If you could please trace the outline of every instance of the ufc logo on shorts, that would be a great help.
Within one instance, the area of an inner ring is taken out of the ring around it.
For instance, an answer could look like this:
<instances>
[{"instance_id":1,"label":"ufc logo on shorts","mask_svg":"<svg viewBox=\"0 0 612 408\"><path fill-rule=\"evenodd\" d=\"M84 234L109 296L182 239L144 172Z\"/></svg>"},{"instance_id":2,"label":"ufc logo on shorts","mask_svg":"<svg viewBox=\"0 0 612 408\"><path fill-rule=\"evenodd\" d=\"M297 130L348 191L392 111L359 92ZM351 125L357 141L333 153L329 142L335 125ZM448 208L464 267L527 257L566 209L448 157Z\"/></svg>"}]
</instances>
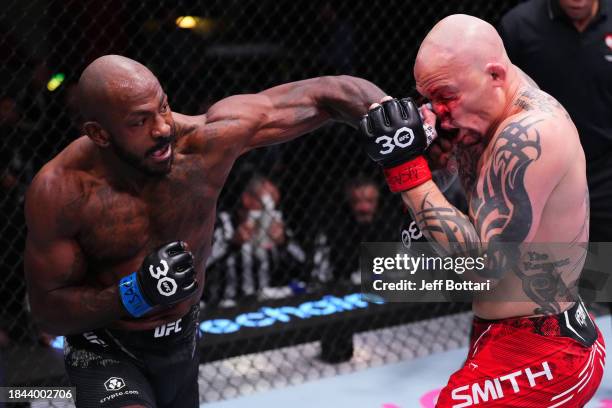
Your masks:
<instances>
[{"instance_id":1,"label":"ufc logo on shorts","mask_svg":"<svg viewBox=\"0 0 612 408\"><path fill-rule=\"evenodd\" d=\"M523 370L519 370L506 375L491 379L487 379L482 383L476 383L455 388L451 392L452 399L455 401L464 401L460 403L453 405L452 408L461 408L474 406L478 405L482 402L486 402L503 398L509 393L518 394L521 390L516 378L523 375L527 378L530 388L536 387L536 378L545 377L545 380L550 381L554 378L547 362L542 362L543 371L533 371L530 367ZM538 379L541 385L544 379Z\"/></svg>"},{"instance_id":2,"label":"ufc logo on shorts","mask_svg":"<svg viewBox=\"0 0 612 408\"><path fill-rule=\"evenodd\" d=\"M156 327L154 333L154 338L164 337L167 336L173 332L176 333L180 332L182 328L180 327L180 323L182 319L180 319L175 322L173 322L160 326Z\"/></svg>"},{"instance_id":3,"label":"ufc logo on shorts","mask_svg":"<svg viewBox=\"0 0 612 408\"><path fill-rule=\"evenodd\" d=\"M175 280L166 276L169 270L168 262L162 259L160 262L160 266L154 267L152 264L149 268L149 271L152 277L158 280L157 288L159 293L164 296L170 296L176 293L177 285Z\"/></svg>"},{"instance_id":4,"label":"ufc logo on shorts","mask_svg":"<svg viewBox=\"0 0 612 408\"><path fill-rule=\"evenodd\" d=\"M388 154L392 152L396 147L403 148L410 146L414 140L414 134L411 128L403 127L396 131L393 137L385 136L380 136L374 141L378 144L383 144L381 145L386 149L380 150L380 154Z\"/></svg>"}]
</instances>

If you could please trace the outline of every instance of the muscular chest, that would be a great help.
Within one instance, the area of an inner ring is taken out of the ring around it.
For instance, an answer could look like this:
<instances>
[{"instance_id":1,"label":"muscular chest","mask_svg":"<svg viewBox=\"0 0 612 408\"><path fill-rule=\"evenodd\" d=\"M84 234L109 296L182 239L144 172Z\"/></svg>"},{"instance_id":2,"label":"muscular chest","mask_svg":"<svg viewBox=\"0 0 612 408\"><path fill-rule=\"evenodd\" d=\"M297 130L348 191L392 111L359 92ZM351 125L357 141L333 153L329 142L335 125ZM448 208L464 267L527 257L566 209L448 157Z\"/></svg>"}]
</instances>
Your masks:
<instances>
[{"instance_id":1,"label":"muscular chest","mask_svg":"<svg viewBox=\"0 0 612 408\"><path fill-rule=\"evenodd\" d=\"M102 265L117 264L131 260L165 242L176 240L184 240L188 242L195 253L201 252L209 241L219 189L207 180L203 164L197 158L176 163L170 174L150 187L136 193L118 189L109 185L100 185L92 191L85 209L85 223L79 235L79 242L87 255Z\"/></svg>"}]
</instances>

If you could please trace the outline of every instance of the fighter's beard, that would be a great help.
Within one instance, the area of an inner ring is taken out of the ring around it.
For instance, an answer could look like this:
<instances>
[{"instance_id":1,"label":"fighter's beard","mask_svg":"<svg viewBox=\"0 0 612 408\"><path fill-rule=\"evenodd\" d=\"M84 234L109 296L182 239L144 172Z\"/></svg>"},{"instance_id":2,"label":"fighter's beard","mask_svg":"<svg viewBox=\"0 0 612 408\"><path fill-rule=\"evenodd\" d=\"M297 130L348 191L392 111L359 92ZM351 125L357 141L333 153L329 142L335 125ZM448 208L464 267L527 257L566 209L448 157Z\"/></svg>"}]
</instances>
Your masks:
<instances>
[{"instance_id":1,"label":"fighter's beard","mask_svg":"<svg viewBox=\"0 0 612 408\"><path fill-rule=\"evenodd\" d=\"M171 156L169 160L168 166L160 170L151 168L145 164L145 159L131 153L122 148L116 142L111 142L111 147L114 153L118 158L129 166L132 167L150 177L163 177L171 171L174 157L174 152ZM174 150L176 143L176 127L173 123L171 136L166 140ZM159 148L162 144L160 143L155 149Z\"/></svg>"}]
</instances>

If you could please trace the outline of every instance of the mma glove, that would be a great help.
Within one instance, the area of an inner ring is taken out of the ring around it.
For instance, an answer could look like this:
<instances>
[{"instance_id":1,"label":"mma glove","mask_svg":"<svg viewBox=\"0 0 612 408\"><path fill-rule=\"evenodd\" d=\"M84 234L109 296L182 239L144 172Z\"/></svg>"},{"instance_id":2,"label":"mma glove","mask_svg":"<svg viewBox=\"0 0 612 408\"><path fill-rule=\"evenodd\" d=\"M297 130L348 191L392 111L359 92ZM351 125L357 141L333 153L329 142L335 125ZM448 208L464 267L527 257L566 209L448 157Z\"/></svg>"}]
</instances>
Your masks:
<instances>
[{"instance_id":1,"label":"mma glove","mask_svg":"<svg viewBox=\"0 0 612 408\"><path fill-rule=\"evenodd\" d=\"M384 102L380 105L373 108L361 119L360 128L367 152L371 159L383 167L387 182L392 192L399 192L411 189L431 179L431 172L427 162L423 155L426 149L435 137L435 130L429 125L424 126L418 109L412 98L404 98L400 100L392 99Z\"/></svg>"},{"instance_id":2,"label":"mma glove","mask_svg":"<svg viewBox=\"0 0 612 408\"><path fill-rule=\"evenodd\" d=\"M146 256L139 270L121 279L119 286L121 300L126 310L134 317L140 317L149 311L155 306L165 306L177 303L193 295L197 289L197 283L195 279L195 271L193 265L193 256L183 241L174 241L161 246Z\"/></svg>"}]
</instances>

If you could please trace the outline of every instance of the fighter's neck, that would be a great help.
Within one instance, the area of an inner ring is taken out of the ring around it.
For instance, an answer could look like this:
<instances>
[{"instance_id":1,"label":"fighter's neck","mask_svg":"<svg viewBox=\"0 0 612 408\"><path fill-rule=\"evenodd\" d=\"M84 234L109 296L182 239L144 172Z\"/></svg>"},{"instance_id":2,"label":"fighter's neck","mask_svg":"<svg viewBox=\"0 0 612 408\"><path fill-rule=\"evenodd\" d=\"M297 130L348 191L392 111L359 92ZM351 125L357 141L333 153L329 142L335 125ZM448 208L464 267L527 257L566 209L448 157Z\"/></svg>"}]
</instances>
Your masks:
<instances>
[{"instance_id":1,"label":"fighter's neck","mask_svg":"<svg viewBox=\"0 0 612 408\"><path fill-rule=\"evenodd\" d=\"M485 146L488 144L496 133L499 127L505 120L521 111L521 109L516 102L519 97L522 90L528 85L526 81L520 77L517 72L513 70L509 72L508 85L504 93L505 105L499 116L494 120L488 129L483 140Z\"/></svg>"},{"instance_id":2,"label":"fighter's neck","mask_svg":"<svg viewBox=\"0 0 612 408\"><path fill-rule=\"evenodd\" d=\"M147 186L156 181L142 171L126 162L120 158L113 152L108 149L98 149L98 168L102 176L110 182L114 186L136 193L143 191Z\"/></svg>"}]
</instances>

